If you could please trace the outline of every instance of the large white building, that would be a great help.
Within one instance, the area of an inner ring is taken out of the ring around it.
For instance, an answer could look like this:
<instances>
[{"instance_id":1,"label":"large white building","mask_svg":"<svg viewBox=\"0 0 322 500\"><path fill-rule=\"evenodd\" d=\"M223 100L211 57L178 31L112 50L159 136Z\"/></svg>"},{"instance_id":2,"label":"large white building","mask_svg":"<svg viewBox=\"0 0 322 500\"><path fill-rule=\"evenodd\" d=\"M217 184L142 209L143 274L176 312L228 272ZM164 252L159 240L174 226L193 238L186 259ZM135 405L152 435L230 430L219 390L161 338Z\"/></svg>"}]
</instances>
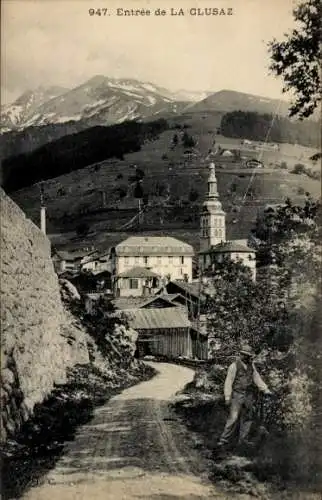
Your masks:
<instances>
[{"instance_id":1,"label":"large white building","mask_svg":"<svg viewBox=\"0 0 322 500\"><path fill-rule=\"evenodd\" d=\"M159 237L151 236L134 236L126 239L116 246L112 252L112 273L116 279L119 277L126 278L128 273L131 279L128 283L129 286L136 286L135 277L132 270L141 275L140 269L150 270L159 277L160 286L170 280L184 280L188 282L192 280L192 260L194 253L193 247L186 243L175 238L166 236ZM122 283L122 295L128 294L125 290L126 282L123 278ZM134 294L138 294L138 290Z\"/></svg>"},{"instance_id":2,"label":"large white building","mask_svg":"<svg viewBox=\"0 0 322 500\"><path fill-rule=\"evenodd\" d=\"M215 166L212 162L209 167L210 171L208 181L208 190L207 195L202 207L200 222L200 241L199 264L201 272L215 266L217 262L221 262L225 257L236 262L240 262L251 270L253 279L256 279L256 251L248 246L246 240L238 240L226 241L226 228L225 213L220 202L215 171Z\"/></svg>"}]
</instances>

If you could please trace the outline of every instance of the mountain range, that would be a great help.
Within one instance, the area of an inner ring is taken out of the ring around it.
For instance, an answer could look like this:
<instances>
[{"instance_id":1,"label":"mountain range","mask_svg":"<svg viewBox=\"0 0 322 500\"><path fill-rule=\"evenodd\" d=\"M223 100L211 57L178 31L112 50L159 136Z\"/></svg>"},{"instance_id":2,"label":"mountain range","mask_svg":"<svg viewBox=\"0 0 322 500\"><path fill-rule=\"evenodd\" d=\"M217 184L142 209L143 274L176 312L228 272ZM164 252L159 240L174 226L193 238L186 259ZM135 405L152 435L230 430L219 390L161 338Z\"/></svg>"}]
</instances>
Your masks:
<instances>
[{"instance_id":1,"label":"mountain range","mask_svg":"<svg viewBox=\"0 0 322 500\"><path fill-rule=\"evenodd\" d=\"M175 92L153 84L132 79L116 79L98 75L80 85L71 89L55 86L38 88L33 91L27 91L11 104L6 105L1 108L1 133L51 124L58 124L83 122L82 128L98 125L109 125L130 120L142 120L180 114L185 111L194 112L212 111L227 112L236 110L275 114L277 112L282 116L286 116L288 111L288 103L264 97L227 90L222 90L218 92L192 92L181 90Z\"/></svg>"},{"instance_id":2,"label":"mountain range","mask_svg":"<svg viewBox=\"0 0 322 500\"><path fill-rule=\"evenodd\" d=\"M209 94L202 92L193 92L183 91L173 92L153 84L130 79L115 79L97 75L79 86L72 89L68 89L60 87L40 87L33 91L27 91L13 103L2 107L1 112L2 117L1 131L5 132L13 130L20 130L32 126L39 126L62 123L84 121L90 126L97 125L108 125L122 122L127 120L142 119L158 116L162 113L177 113L183 110L189 103L200 100Z\"/></svg>"}]
</instances>

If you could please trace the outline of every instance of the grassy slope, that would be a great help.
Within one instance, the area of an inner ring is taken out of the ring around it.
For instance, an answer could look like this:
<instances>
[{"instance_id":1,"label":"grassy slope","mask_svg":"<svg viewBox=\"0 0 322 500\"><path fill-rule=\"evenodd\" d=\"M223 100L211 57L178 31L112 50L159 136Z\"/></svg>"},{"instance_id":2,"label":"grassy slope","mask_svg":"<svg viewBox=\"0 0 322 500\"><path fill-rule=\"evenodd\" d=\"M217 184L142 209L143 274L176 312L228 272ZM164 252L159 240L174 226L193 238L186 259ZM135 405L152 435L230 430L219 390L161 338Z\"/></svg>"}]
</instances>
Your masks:
<instances>
[{"instance_id":1,"label":"grassy slope","mask_svg":"<svg viewBox=\"0 0 322 500\"><path fill-rule=\"evenodd\" d=\"M236 148L241 141L215 135L215 130L220 125L221 113L188 113L174 119L173 124L188 125L188 133L198 140L199 155L189 160L185 159L183 147L179 144L174 151L169 150L175 130L165 131L156 141L146 143L141 151L127 155L124 160L109 160L101 162L97 167L91 166L45 182L45 194L48 211L48 224L49 232L58 233L74 230L79 221L87 221L93 231L89 240L108 246L121 240L124 235L114 233L137 212L138 201L130 193L121 203L114 191L117 186L129 185L128 178L134 172L130 164L135 164L145 171L144 190L150 194L150 207L141 230L156 232L172 232L192 243L196 243L199 219L198 215L201 203L206 190L206 181L208 173L208 163L205 158L214 139L223 148ZM252 186L255 195L253 200L248 200L236 220L235 205L239 206L251 177L253 171L241 169L240 165L224 164L217 171L218 184L222 202L227 214L228 237L245 237L252 226L258 207L268 202L282 201L287 196L299 200L304 197L297 194L300 186L315 196L320 196L320 182L304 176L289 173L295 163L300 162L311 166L308 158L316 151L305 147L282 144L279 152L264 152L262 159L266 168L258 172L253 180ZM157 182L169 187L172 198L187 199L192 187L199 192L199 199L189 206L181 209L164 206L164 198L153 196ZM13 197L34 220L38 222L39 193L37 185L15 192ZM114 209L98 213L84 214L83 211L102 208L102 195L100 191L106 191L107 207ZM242 155L246 157L258 157L259 153L245 150ZM275 164L284 160L288 165L288 170L279 169ZM230 190L232 183L236 183L236 191L232 194ZM64 188L65 194L58 196L59 188ZM164 224L160 226L160 214ZM63 239L68 241L70 237L66 235ZM61 238L56 237L55 242L60 242ZM162 159L163 154L167 155L168 159ZM117 178L121 174L123 178Z\"/></svg>"}]
</instances>

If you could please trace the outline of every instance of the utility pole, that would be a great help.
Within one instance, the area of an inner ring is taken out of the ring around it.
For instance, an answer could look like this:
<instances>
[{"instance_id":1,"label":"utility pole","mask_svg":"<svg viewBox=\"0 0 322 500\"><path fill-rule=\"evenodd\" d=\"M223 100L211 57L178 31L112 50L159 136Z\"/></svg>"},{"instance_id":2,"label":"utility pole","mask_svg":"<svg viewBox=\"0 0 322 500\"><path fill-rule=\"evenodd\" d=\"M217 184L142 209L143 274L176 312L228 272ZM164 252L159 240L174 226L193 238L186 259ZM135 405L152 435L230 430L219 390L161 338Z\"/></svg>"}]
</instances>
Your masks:
<instances>
[{"instance_id":1,"label":"utility pole","mask_svg":"<svg viewBox=\"0 0 322 500\"><path fill-rule=\"evenodd\" d=\"M46 234L46 207L44 201L44 189L43 182L41 182L39 186L40 190L40 228L43 233Z\"/></svg>"}]
</instances>

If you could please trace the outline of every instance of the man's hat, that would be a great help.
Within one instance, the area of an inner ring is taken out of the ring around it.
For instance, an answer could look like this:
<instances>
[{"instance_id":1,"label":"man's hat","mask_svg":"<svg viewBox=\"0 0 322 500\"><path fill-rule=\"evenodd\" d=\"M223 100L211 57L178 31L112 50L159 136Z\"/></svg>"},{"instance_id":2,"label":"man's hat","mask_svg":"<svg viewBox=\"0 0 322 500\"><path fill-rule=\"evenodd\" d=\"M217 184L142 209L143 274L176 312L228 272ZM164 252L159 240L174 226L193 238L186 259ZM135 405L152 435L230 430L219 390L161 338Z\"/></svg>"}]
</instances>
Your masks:
<instances>
[{"instance_id":1,"label":"man's hat","mask_svg":"<svg viewBox=\"0 0 322 500\"><path fill-rule=\"evenodd\" d=\"M245 343L243 344L242 344L240 349L240 353L252 357L254 356L254 353L250 345Z\"/></svg>"}]
</instances>

